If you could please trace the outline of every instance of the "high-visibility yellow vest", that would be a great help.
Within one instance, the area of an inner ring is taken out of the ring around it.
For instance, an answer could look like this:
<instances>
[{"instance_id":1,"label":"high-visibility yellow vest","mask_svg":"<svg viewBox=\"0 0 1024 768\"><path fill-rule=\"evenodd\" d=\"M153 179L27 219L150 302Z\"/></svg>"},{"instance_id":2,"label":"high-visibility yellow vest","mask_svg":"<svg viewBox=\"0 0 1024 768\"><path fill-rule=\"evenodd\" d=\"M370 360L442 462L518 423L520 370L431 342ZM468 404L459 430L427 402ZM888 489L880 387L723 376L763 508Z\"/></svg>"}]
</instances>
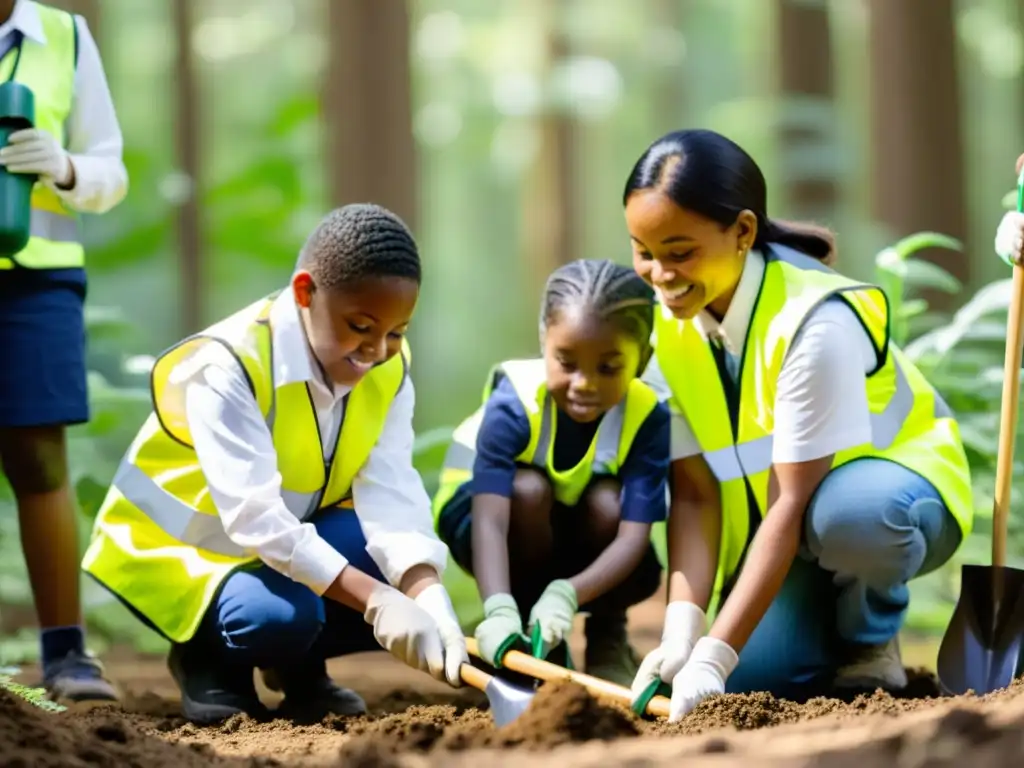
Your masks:
<instances>
[{"instance_id":1,"label":"high-visibility yellow vest","mask_svg":"<svg viewBox=\"0 0 1024 768\"><path fill-rule=\"evenodd\" d=\"M968 463L955 419L943 400L889 337L889 304L883 291L876 286L856 282L791 249L773 248L765 269L737 377L740 393L738 414L731 414L710 344L694 322L674 319L663 306L657 313L655 327L657 360L672 394L673 404L686 416L708 465L720 484L723 517L717 572L711 606L716 605L724 585L728 585L740 566L753 527L767 512L774 423L775 386L788 350L809 313L830 297L840 297L853 309L873 341L879 362L866 381L872 428L872 442L836 453L832 468L865 456L890 460L917 473L934 485L967 538L973 524L973 504ZM748 508L748 486L758 509Z\"/></svg>"},{"instance_id":2,"label":"high-visibility yellow vest","mask_svg":"<svg viewBox=\"0 0 1024 768\"><path fill-rule=\"evenodd\" d=\"M154 364L151 385L154 410L127 451L97 517L83 565L85 571L144 616L172 641L185 642L193 635L223 580L238 568L257 561L256 555L235 545L227 535L211 497L192 443L184 406L184 383L190 369L202 362L201 346L217 342L232 351L247 374L253 394L272 434L282 480L282 497L300 520L348 498L353 481L380 436L389 408L404 380L411 355L404 341L401 354L373 368L349 393L331 463L326 464L316 416L305 382L274 384L272 334L269 317L273 296L255 303L166 351ZM295 500L313 493L307 508L295 510Z\"/></svg>"},{"instance_id":3,"label":"high-visibility yellow vest","mask_svg":"<svg viewBox=\"0 0 1024 768\"><path fill-rule=\"evenodd\" d=\"M439 488L433 499L435 526L443 508L460 486L471 478L476 452L477 436L488 398L503 377L509 379L525 410L530 426L530 440L525 449L516 457L516 461L537 467L551 479L555 500L570 507L577 503L594 475L617 475L628 454L639 429L658 402L657 395L647 384L636 378L631 382L624 399L604 415L586 454L574 468L558 471L552 464L557 418L555 402L547 391L544 359L507 360L494 367L489 374L483 391L483 404L455 430L445 458L439 481Z\"/></svg>"},{"instance_id":4,"label":"high-visibility yellow vest","mask_svg":"<svg viewBox=\"0 0 1024 768\"><path fill-rule=\"evenodd\" d=\"M52 134L62 146L66 146L65 124L73 105L77 56L77 28L73 15L46 5L26 0L37 10L46 40L43 45L27 37L0 60L0 82L14 80L28 87L34 93L35 127ZM30 238L25 248L12 258L0 258L0 269L10 269L17 265L28 268L43 269L80 267L84 265L84 254L77 215L64 205L56 193L40 181L34 185L31 200Z\"/></svg>"}]
</instances>

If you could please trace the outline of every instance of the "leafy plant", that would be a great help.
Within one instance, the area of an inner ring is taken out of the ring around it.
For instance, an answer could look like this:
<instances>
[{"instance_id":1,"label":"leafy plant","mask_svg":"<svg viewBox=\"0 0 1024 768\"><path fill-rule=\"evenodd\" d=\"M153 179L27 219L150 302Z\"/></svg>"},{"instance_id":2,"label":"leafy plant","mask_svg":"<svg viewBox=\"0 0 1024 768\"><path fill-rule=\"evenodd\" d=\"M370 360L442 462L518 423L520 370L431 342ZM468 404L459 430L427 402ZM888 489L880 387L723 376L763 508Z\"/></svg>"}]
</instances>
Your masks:
<instances>
[{"instance_id":1,"label":"leafy plant","mask_svg":"<svg viewBox=\"0 0 1024 768\"><path fill-rule=\"evenodd\" d=\"M982 287L956 311L948 315L928 314L927 304L914 294L922 288L938 289L954 295L962 289L958 281L942 269L914 257L921 249L935 247L961 249L957 240L935 233L918 233L881 252L876 259L876 280L885 288L893 311L893 336L955 413L971 469L975 503L975 528L953 560L933 574L911 583L913 597L908 627L927 632L943 632L959 592L959 569L962 562L987 562L990 546L992 505L1005 348L1006 316L1010 298L1010 279L998 280ZM1024 520L1011 509L1010 530L1011 562L1018 560L1024 538ZM1014 464L1013 498L1024 499L1024 477L1019 459ZM914 321L926 319L925 327L914 329ZM1015 456L1022 456L1019 436Z\"/></svg>"},{"instance_id":2,"label":"leafy plant","mask_svg":"<svg viewBox=\"0 0 1024 768\"><path fill-rule=\"evenodd\" d=\"M45 711L57 713L65 711L67 708L49 699L44 688L29 687L16 682L10 677L19 671L15 668L3 668L0 672L0 688L22 699L32 705Z\"/></svg>"}]
</instances>

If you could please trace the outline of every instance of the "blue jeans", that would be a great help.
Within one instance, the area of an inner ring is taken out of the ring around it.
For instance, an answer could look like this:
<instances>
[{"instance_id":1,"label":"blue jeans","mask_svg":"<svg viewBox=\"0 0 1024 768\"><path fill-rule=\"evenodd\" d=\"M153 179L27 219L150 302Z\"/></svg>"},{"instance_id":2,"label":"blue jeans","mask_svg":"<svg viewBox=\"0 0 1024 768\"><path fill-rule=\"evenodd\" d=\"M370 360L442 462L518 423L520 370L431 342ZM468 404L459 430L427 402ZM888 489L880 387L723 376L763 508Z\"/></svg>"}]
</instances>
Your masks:
<instances>
[{"instance_id":1,"label":"blue jeans","mask_svg":"<svg viewBox=\"0 0 1024 768\"><path fill-rule=\"evenodd\" d=\"M379 649L371 627L358 612L332 600L321 597L307 587L262 564L232 574L223 584L216 600L209 609L192 642L208 647L229 663L264 668L289 668L308 665L319 666L325 659L356 652ZM331 508L318 513L311 521L321 536L360 570L381 581L386 580L366 550L366 541L355 512L351 509Z\"/></svg>"},{"instance_id":2,"label":"blue jeans","mask_svg":"<svg viewBox=\"0 0 1024 768\"><path fill-rule=\"evenodd\" d=\"M953 555L961 540L961 529L930 482L902 466L880 459L859 459L830 471L813 497L806 514L802 547L779 593L740 654L739 665L728 681L727 692L769 691L777 695L793 695L831 679L842 660L841 652L851 644L882 644L898 634L909 604L908 580L939 568Z\"/></svg>"}]
</instances>

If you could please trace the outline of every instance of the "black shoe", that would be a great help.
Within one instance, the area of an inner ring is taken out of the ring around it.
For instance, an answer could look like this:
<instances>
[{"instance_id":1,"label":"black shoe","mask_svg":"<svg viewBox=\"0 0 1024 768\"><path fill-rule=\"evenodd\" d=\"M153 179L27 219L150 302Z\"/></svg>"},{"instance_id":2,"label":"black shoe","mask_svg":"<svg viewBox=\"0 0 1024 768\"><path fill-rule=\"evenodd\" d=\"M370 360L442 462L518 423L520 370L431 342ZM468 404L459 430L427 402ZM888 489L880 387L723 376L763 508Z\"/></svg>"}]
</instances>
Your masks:
<instances>
[{"instance_id":1,"label":"black shoe","mask_svg":"<svg viewBox=\"0 0 1024 768\"><path fill-rule=\"evenodd\" d=\"M266 713L258 697L253 680L253 668L229 665L186 644L173 644L168 657L168 667L181 692L181 704L184 717L192 723L203 725L216 724L238 714L261 716Z\"/></svg>"},{"instance_id":2,"label":"black shoe","mask_svg":"<svg viewBox=\"0 0 1024 768\"><path fill-rule=\"evenodd\" d=\"M117 701L119 697L116 689L105 677L102 665L92 654L73 651L62 658L44 665L44 686L51 698L56 701L82 702L87 701Z\"/></svg>"},{"instance_id":3,"label":"black shoe","mask_svg":"<svg viewBox=\"0 0 1024 768\"><path fill-rule=\"evenodd\" d=\"M364 700L354 691L338 685L328 675L323 661L297 669L270 669L262 671L263 681L271 690L283 692L285 697L276 712L280 716L303 722L317 722L330 714L342 716L357 716L366 714L367 708Z\"/></svg>"}]
</instances>

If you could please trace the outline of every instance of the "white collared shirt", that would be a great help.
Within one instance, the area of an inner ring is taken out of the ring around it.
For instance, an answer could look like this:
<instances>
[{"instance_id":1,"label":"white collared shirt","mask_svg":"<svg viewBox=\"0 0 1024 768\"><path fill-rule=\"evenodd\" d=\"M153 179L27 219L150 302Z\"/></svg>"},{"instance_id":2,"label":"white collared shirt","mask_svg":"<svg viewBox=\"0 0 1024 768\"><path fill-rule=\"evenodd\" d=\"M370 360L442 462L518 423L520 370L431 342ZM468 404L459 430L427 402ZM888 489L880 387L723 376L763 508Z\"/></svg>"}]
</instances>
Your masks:
<instances>
[{"instance_id":1,"label":"white collared shirt","mask_svg":"<svg viewBox=\"0 0 1024 768\"><path fill-rule=\"evenodd\" d=\"M794 463L811 461L871 440L872 434L866 390L866 374L875 368L877 361L873 343L855 314L845 302L833 298L812 311L792 343L777 380L774 410L773 463ZM751 250L747 255L743 271L730 305L720 323L704 309L693 321L702 334L725 351L726 366L732 377L736 377L756 299L759 293L765 269L765 260L759 252ZM673 407L672 438L672 459L676 460L701 453L701 449L685 416ZM656 358L652 358L643 377L665 400L671 395Z\"/></svg>"},{"instance_id":2,"label":"white collared shirt","mask_svg":"<svg viewBox=\"0 0 1024 768\"><path fill-rule=\"evenodd\" d=\"M202 362L191 371L186 385L185 408L194 446L225 530L233 542L258 556L267 565L322 595L347 564L347 559L320 537L312 524L300 520L312 496L283 495L273 439L239 364L227 349L216 343L204 345ZM443 573L449 552L434 532L430 500L412 462L414 394L413 384L408 377L391 405L381 435L352 486L353 501L371 556L389 582L396 586L410 566L424 563ZM346 387L328 387L312 357L291 288L287 288L275 301L270 314L274 360L275 386L296 382L307 382L321 432L325 459L329 457L342 422Z\"/></svg>"},{"instance_id":3,"label":"white collared shirt","mask_svg":"<svg viewBox=\"0 0 1024 768\"><path fill-rule=\"evenodd\" d=\"M123 139L98 49L84 18L76 15L75 20L78 33L78 57L75 78L75 89L71 111L66 122L66 147L75 169L75 186L68 191L50 185L56 194L71 208L77 211L97 214L106 212L122 201L128 190L128 176L122 159ZM26 0L17 0L10 18L0 26L0 57L14 46L16 31L28 38L45 46L46 37L37 8Z\"/></svg>"}]
</instances>

